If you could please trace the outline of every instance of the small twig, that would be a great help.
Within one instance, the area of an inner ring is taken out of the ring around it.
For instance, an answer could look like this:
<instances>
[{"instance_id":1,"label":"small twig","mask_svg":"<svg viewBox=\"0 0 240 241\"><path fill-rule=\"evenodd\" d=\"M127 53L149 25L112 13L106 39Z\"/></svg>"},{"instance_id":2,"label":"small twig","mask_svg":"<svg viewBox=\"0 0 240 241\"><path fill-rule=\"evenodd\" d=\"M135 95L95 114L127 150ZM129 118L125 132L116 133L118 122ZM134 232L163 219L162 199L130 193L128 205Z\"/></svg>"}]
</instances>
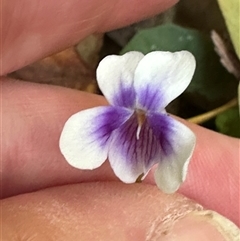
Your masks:
<instances>
[{"instance_id":1,"label":"small twig","mask_svg":"<svg viewBox=\"0 0 240 241\"><path fill-rule=\"evenodd\" d=\"M232 107L237 106L238 102L237 98L235 98L233 99L227 103L217 108L205 113L188 119L188 121L196 124L200 124L205 122L213 118L219 114L231 108Z\"/></svg>"}]
</instances>

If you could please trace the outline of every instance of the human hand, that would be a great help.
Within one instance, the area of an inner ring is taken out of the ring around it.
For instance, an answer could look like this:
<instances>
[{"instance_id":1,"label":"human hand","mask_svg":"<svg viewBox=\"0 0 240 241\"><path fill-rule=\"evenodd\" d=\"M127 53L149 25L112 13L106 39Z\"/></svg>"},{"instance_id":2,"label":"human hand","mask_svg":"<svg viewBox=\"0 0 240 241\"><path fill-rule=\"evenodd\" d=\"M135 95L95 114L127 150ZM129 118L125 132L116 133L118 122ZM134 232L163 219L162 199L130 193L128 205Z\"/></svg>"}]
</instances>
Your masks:
<instances>
[{"instance_id":1,"label":"human hand","mask_svg":"<svg viewBox=\"0 0 240 241\"><path fill-rule=\"evenodd\" d=\"M92 236L97 240L113 240L123 240L123 235L129 236L130 240L140 240L153 230L162 230L163 235L167 227L161 220L166 219L170 224L176 216L176 210L183 215L192 210L199 210L199 205L183 197L179 194L169 195L162 194L155 186L148 184L154 184L153 176L151 171L143 184L128 185L119 183L107 163L95 171L84 171L75 169L68 165L60 153L58 145L60 133L65 122L71 115L83 109L106 104L103 97L59 87L14 81L2 76L2 182L2 197L13 197L2 200L3 214L3 235L8 240L13 240L16 232L18 237L27 239L36 235L35 240L47 240L56 237L52 240L90 240ZM159 0L144 1L124 0L116 2L110 0L101 5L99 1L72 0L68 1L48 1L46 6L37 0L25 2L26 6L15 0L4 1L3 7L2 64L1 74L4 75L36 60L75 43L89 34L98 31L106 31L127 24L163 10L176 2ZM197 145L189 167L189 172L186 181L178 192L185 196L193 199L208 209L214 210L224 215L239 225L239 210L237 201L239 196L239 168L238 164L239 146L239 140L221 135L197 126L185 122L195 133L197 137ZM167 215L172 216L167 219Z\"/></svg>"}]
</instances>

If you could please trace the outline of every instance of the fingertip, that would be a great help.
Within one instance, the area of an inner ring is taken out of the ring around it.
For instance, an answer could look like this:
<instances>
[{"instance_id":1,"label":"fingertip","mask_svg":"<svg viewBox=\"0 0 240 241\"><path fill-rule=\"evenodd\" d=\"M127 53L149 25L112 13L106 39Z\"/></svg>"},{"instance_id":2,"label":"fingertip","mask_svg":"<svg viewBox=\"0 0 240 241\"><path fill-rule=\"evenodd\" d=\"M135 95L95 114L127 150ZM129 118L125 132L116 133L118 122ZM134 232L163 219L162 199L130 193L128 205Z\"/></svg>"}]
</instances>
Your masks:
<instances>
[{"instance_id":1,"label":"fingertip","mask_svg":"<svg viewBox=\"0 0 240 241\"><path fill-rule=\"evenodd\" d=\"M29 238L36 234L35 240L47 240L48 236L55 240L61 240L63 236L65 240L154 240L154 237L164 237L165 232L171 232L171 225L178 219L190 212L203 209L199 205L185 198L178 194L172 195L167 195L159 192L158 188L151 185L141 184L136 184L128 185L117 182L101 182L96 183L92 182L51 188L33 193L18 196L3 200L3 209L4 231L5 235L9 232L18 234L18 237Z\"/></svg>"}]
</instances>

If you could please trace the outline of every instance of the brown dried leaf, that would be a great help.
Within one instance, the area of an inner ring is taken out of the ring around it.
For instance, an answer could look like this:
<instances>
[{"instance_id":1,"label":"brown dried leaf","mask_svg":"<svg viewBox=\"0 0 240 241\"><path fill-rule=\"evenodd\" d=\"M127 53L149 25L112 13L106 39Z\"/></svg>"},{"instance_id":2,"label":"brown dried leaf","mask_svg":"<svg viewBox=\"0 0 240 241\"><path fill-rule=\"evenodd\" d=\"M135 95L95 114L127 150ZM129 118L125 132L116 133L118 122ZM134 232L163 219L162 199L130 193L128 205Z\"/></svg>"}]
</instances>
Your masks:
<instances>
[{"instance_id":1,"label":"brown dried leaf","mask_svg":"<svg viewBox=\"0 0 240 241\"><path fill-rule=\"evenodd\" d=\"M97 84L95 78L95 69L90 68L82 61L73 47L71 47L61 52L43 59L10 74L10 76L19 79L32 82L48 84L57 85L77 89L93 93L97 93Z\"/></svg>"},{"instance_id":2,"label":"brown dried leaf","mask_svg":"<svg viewBox=\"0 0 240 241\"><path fill-rule=\"evenodd\" d=\"M76 47L76 49L78 53L81 58L90 68L95 69L96 69L97 66L99 62L99 54L103 45L103 34L94 34L89 36L80 42Z\"/></svg>"}]
</instances>

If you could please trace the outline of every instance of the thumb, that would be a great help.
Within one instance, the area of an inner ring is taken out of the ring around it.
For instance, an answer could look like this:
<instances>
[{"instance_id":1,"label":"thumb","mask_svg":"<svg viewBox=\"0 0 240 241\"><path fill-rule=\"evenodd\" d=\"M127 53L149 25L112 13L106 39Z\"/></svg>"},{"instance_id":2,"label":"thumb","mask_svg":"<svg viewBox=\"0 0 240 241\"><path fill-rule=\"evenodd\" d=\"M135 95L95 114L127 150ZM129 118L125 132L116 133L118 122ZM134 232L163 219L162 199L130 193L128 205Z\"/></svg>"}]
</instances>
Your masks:
<instances>
[{"instance_id":1,"label":"thumb","mask_svg":"<svg viewBox=\"0 0 240 241\"><path fill-rule=\"evenodd\" d=\"M3 240L14 241L16 236L20 239L28 240L33 239L36 241L41 240L108 240L121 241L125 240L152 241L157 240L166 241L179 240L210 241L237 240L239 233L238 228L232 223L214 212L206 211L199 205L179 194L166 195L160 192L157 187L146 184L136 184L128 185L116 182L102 182L94 183L92 182L51 188L33 193L24 194L2 200L2 224Z\"/></svg>"}]
</instances>

